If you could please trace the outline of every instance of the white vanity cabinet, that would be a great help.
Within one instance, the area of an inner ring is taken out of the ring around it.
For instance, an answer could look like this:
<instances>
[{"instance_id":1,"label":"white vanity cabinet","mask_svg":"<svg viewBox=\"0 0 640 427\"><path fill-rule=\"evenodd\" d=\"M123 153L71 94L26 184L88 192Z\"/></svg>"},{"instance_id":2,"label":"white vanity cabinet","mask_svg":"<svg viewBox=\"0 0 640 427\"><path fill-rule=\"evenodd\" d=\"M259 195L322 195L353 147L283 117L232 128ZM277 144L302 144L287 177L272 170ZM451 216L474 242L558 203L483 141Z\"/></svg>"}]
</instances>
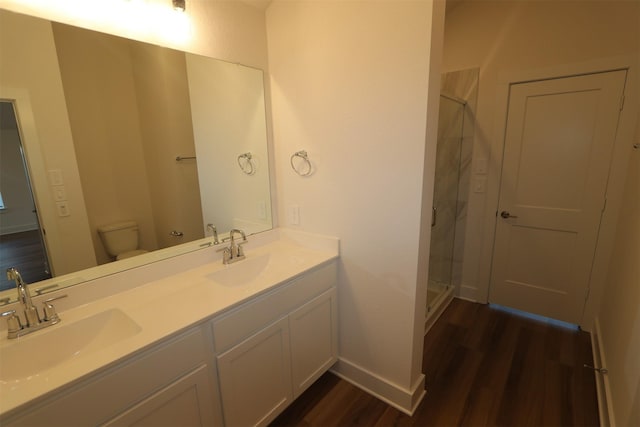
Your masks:
<instances>
[{"instance_id":1,"label":"white vanity cabinet","mask_svg":"<svg viewBox=\"0 0 640 427\"><path fill-rule=\"evenodd\" d=\"M1 427L36 426L205 426L249 427L266 425L337 361L337 323L336 262L330 260L302 273L295 278L244 299L237 305L198 319L198 323L119 360L114 360L94 373L32 400L11 412L0 416Z\"/></svg>"},{"instance_id":2,"label":"white vanity cabinet","mask_svg":"<svg viewBox=\"0 0 640 427\"><path fill-rule=\"evenodd\" d=\"M336 264L332 263L308 273L286 285L213 321L214 341L216 349L222 407L226 426L263 426L273 420L293 399L297 397L337 360Z\"/></svg>"},{"instance_id":3,"label":"white vanity cabinet","mask_svg":"<svg viewBox=\"0 0 640 427\"><path fill-rule=\"evenodd\" d=\"M113 367L79 382L49 397L45 396L12 416L0 422L3 427L32 426L149 426L168 425L193 426L221 426L222 422L214 370L211 364L210 334L206 327L199 326L157 345L139 354L118 363Z\"/></svg>"}]
</instances>

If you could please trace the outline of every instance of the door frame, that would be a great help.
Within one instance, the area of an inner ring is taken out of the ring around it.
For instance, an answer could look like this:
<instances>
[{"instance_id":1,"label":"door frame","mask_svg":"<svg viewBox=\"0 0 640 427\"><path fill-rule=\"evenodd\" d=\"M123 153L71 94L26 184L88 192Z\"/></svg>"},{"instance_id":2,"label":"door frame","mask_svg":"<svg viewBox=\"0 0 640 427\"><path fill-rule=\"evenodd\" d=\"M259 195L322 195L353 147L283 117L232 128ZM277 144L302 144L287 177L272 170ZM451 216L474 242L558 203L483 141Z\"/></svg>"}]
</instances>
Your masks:
<instances>
[{"instance_id":1,"label":"door frame","mask_svg":"<svg viewBox=\"0 0 640 427\"><path fill-rule=\"evenodd\" d=\"M580 326L583 330L590 331L597 315L604 290L609 262L613 246L616 228L634 135L638 119L640 97L638 95L638 56L633 55L601 59L592 61L546 68L523 70L511 70L500 73L494 92L496 97L498 107L494 113L493 136L488 151L489 162L483 224L483 239L479 259L477 301L488 303L492 259L496 228L496 213L498 206L506 128L510 85L519 83L619 70L623 69L627 70L627 79L624 90L625 104L620 116L615 140L606 193L606 208L601 218L596 250L590 278L590 287Z\"/></svg>"},{"instance_id":2,"label":"door frame","mask_svg":"<svg viewBox=\"0 0 640 427\"><path fill-rule=\"evenodd\" d=\"M23 151L23 160L25 165L39 226L39 230L44 247L45 255L50 274L55 276L55 256L52 250L52 243L58 241L58 231L51 219L55 217L55 213L50 203L42 203L42 200L52 200L53 196L50 189L45 174L38 172L46 170L43 156L39 148L39 140L29 94L26 89L4 87L0 87L0 100L12 103L18 126L18 131Z\"/></svg>"}]
</instances>

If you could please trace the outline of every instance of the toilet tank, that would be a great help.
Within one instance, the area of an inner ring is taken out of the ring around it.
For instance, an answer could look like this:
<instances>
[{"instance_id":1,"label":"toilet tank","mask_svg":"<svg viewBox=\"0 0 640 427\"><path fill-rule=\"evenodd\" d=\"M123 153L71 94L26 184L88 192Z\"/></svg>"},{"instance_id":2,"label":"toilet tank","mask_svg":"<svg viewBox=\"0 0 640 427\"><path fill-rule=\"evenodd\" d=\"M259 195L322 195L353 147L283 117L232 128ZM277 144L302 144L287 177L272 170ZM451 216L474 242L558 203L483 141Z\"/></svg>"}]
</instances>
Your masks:
<instances>
[{"instance_id":1,"label":"toilet tank","mask_svg":"<svg viewBox=\"0 0 640 427\"><path fill-rule=\"evenodd\" d=\"M114 257L122 253L135 250L138 246L138 224L134 221L120 221L122 222L113 223L98 227L98 232L107 252Z\"/></svg>"}]
</instances>

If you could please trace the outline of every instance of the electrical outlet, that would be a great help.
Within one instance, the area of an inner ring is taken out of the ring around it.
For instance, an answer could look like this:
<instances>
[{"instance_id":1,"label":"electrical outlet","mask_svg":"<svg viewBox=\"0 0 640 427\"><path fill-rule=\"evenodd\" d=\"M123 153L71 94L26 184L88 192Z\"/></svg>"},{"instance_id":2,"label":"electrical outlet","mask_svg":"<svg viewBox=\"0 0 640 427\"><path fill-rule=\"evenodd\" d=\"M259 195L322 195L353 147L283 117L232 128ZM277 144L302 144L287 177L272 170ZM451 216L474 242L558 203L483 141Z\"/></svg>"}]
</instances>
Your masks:
<instances>
[{"instance_id":1,"label":"electrical outlet","mask_svg":"<svg viewBox=\"0 0 640 427\"><path fill-rule=\"evenodd\" d=\"M300 209L298 205L291 205L289 208L289 223L292 225L299 225L300 223Z\"/></svg>"},{"instance_id":2,"label":"electrical outlet","mask_svg":"<svg viewBox=\"0 0 640 427\"><path fill-rule=\"evenodd\" d=\"M265 219L267 218L266 207L266 203L263 201L261 201L257 203L257 215L259 219Z\"/></svg>"}]
</instances>

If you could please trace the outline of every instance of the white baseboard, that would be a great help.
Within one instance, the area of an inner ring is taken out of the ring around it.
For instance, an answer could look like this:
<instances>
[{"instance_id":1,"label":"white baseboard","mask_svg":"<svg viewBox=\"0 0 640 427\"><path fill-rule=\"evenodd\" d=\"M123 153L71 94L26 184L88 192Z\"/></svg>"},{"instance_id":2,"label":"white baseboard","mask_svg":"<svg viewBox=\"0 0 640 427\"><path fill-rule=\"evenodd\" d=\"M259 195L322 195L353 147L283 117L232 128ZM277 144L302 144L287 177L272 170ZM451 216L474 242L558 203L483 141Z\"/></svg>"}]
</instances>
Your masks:
<instances>
[{"instance_id":1,"label":"white baseboard","mask_svg":"<svg viewBox=\"0 0 640 427\"><path fill-rule=\"evenodd\" d=\"M1 230L0 235L7 235L12 234L29 231L38 230L38 225L36 224L17 224L19 225L7 226L3 226L2 231Z\"/></svg>"},{"instance_id":2,"label":"white baseboard","mask_svg":"<svg viewBox=\"0 0 640 427\"><path fill-rule=\"evenodd\" d=\"M338 362L332 367L331 372L348 382L374 396L404 413L410 416L413 414L425 395L425 377L422 373L417 381L413 384L410 390L405 389L353 363L342 358L339 358Z\"/></svg>"},{"instance_id":3,"label":"white baseboard","mask_svg":"<svg viewBox=\"0 0 640 427\"><path fill-rule=\"evenodd\" d=\"M457 297L461 299L473 302L477 302L478 300L477 295L479 290L475 287L468 286L464 285L460 285L458 289L458 293Z\"/></svg>"},{"instance_id":4,"label":"white baseboard","mask_svg":"<svg viewBox=\"0 0 640 427\"><path fill-rule=\"evenodd\" d=\"M612 426L616 426L611 400L610 386L608 376L594 372L596 382L598 406L600 421L600 425L604 427ZM591 338L594 367L607 367L606 356L602 343L599 318L595 318L594 327L591 333Z\"/></svg>"},{"instance_id":5,"label":"white baseboard","mask_svg":"<svg viewBox=\"0 0 640 427\"><path fill-rule=\"evenodd\" d=\"M437 320L452 301L454 297L452 288L449 288L445 293L439 300L432 308L431 312L427 313L425 321L425 327L424 334L426 335L430 329Z\"/></svg>"}]
</instances>

